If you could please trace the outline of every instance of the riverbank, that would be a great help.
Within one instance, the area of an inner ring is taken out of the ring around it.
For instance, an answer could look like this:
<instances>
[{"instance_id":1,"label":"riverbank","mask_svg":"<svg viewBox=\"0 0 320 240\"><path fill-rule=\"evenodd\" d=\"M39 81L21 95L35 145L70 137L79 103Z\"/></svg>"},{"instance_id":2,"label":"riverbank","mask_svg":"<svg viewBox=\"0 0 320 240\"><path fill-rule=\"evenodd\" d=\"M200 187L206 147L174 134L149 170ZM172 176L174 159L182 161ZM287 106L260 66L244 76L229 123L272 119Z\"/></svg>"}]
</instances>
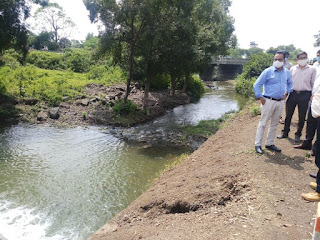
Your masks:
<instances>
[{"instance_id":1,"label":"riverbank","mask_svg":"<svg viewBox=\"0 0 320 240\"><path fill-rule=\"evenodd\" d=\"M132 88L128 99L132 101L138 107L138 111L134 115L121 116L117 115L112 109L117 100L122 99L125 93L126 86L122 84L111 86L107 86L95 84L90 84L85 87L83 95L75 99L70 99L66 98L56 107L49 107L47 103L38 99L4 99L0 105L0 118L6 114L5 121L10 122L21 121L36 124L41 124L46 123L50 125L65 126L84 126L95 125L122 126L127 127L139 124L148 121L164 114L167 110L172 109L177 106L186 104L190 102L190 98L187 94L177 91L174 97L170 96L168 90L150 92L147 109L143 112L143 102L144 90L136 83Z\"/></svg>"},{"instance_id":2,"label":"riverbank","mask_svg":"<svg viewBox=\"0 0 320 240\"><path fill-rule=\"evenodd\" d=\"M293 149L292 132L288 140L275 140L275 144L283 150L281 154L266 151L265 155L257 155L254 150L254 140L255 132L260 116L251 116L247 107L235 117L227 122L223 128L205 142L202 146L179 165L162 174L156 182L127 208L121 212L88 239L90 240L105 239L229 239L309 239L313 230L314 218L317 204L305 202L299 195L312 190L308 188L308 183L313 180L308 175L315 170L314 159L309 157L308 151ZM298 121L295 115L292 125L294 129ZM278 126L279 134L282 126Z\"/></svg>"}]
</instances>

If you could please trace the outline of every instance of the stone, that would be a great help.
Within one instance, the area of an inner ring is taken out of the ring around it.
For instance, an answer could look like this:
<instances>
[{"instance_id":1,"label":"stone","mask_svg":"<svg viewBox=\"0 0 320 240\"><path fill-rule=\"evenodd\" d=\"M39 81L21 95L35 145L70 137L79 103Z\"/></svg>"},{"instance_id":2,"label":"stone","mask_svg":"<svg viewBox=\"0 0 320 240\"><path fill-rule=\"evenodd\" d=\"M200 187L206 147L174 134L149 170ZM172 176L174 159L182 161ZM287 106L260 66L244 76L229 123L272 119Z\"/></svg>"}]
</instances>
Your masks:
<instances>
[{"instance_id":1,"label":"stone","mask_svg":"<svg viewBox=\"0 0 320 240\"><path fill-rule=\"evenodd\" d=\"M36 105L39 101L39 99L35 98L26 98L23 100L26 105Z\"/></svg>"},{"instance_id":2,"label":"stone","mask_svg":"<svg viewBox=\"0 0 320 240\"><path fill-rule=\"evenodd\" d=\"M89 104L89 100L88 99L84 99L81 101L81 105L84 106L88 106Z\"/></svg>"},{"instance_id":3,"label":"stone","mask_svg":"<svg viewBox=\"0 0 320 240\"><path fill-rule=\"evenodd\" d=\"M37 120L40 121L45 121L47 118L48 117L46 113L42 111L40 111L37 115Z\"/></svg>"},{"instance_id":4,"label":"stone","mask_svg":"<svg viewBox=\"0 0 320 240\"><path fill-rule=\"evenodd\" d=\"M60 117L59 108L60 107L57 107L49 109L49 117L52 119L58 119Z\"/></svg>"}]
</instances>

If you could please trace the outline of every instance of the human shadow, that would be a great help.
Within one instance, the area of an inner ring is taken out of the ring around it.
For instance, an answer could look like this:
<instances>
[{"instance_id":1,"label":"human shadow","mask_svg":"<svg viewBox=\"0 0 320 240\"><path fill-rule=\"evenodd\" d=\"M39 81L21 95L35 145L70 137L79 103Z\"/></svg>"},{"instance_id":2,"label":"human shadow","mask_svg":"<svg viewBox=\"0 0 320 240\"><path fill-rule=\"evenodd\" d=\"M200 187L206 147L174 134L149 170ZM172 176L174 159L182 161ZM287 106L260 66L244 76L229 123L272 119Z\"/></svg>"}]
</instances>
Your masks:
<instances>
[{"instance_id":1,"label":"human shadow","mask_svg":"<svg viewBox=\"0 0 320 240\"><path fill-rule=\"evenodd\" d=\"M266 161L264 162L269 163L281 165L287 165L292 168L296 170L300 170L300 171L304 169L301 164L305 162L305 158L300 156L293 156L295 157L288 156L282 153L277 153L270 151L265 151L264 155L269 159L264 160Z\"/></svg>"}]
</instances>

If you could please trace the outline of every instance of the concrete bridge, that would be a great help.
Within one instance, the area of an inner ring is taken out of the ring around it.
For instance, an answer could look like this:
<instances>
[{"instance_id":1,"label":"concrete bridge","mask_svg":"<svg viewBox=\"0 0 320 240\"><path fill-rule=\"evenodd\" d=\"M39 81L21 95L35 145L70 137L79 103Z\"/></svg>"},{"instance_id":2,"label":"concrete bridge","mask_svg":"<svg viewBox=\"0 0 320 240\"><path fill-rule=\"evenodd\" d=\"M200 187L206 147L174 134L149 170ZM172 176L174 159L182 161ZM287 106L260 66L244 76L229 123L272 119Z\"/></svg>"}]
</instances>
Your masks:
<instances>
[{"instance_id":1,"label":"concrete bridge","mask_svg":"<svg viewBox=\"0 0 320 240\"><path fill-rule=\"evenodd\" d=\"M248 59L239 59L228 57L221 57L217 58L212 58L212 62L210 66L202 73L201 72L200 77L203 81L222 80L227 80L234 79L237 74L241 74L243 69L243 65L250 60Z\"/></svg>"}]
</instances>

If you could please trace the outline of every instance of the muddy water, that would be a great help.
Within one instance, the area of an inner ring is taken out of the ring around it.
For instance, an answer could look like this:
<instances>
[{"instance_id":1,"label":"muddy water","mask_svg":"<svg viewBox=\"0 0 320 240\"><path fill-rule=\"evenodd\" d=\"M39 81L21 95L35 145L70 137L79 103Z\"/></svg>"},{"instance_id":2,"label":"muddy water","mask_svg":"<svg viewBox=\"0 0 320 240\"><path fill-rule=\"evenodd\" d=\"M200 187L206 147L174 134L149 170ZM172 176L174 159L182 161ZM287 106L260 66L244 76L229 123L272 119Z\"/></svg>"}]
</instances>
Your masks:
<instances>
[{"instance_id":1,"label":"muddy water","mask_svg":"<svg viewBox=\"0 0 320 240\"><path fill-rule=\"evenodd\" d=\"M183 152L183 150L157 147L157 148L142 149L129 145L113 135L107 130L96 127L82 128L57 128L46 126L28 125L23 124L12 126L0 126L0 239L14 240L19 239L31 240L42 239L64 239L81 240L85 239L141 194L164 167ZM212 83L219 89L211 90L197 103L177 108L164 117L147 124L144 128L148 129L157 124L168 125L174 122L178 124L188 121L195 123L202 119L219 117L225 112L239 109L239 100L235 96L229 83Z\"/></svg>"}]
</instances>

